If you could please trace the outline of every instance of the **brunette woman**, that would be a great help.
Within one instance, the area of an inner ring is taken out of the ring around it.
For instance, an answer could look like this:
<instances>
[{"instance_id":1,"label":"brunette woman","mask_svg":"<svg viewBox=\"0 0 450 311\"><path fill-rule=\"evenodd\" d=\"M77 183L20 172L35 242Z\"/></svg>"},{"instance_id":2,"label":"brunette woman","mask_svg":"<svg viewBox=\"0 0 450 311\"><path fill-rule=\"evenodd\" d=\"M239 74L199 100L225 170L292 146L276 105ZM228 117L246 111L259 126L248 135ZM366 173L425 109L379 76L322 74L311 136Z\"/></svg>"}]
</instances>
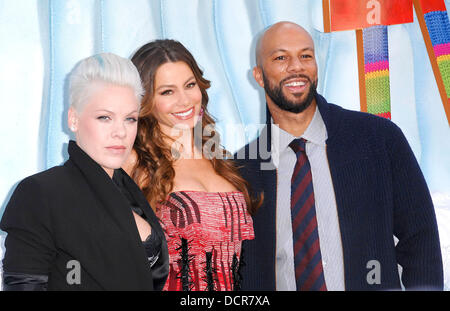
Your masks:
<instances>
[{"instance_id":1,"label":"brunette woman","mask_svg":"<svg viewBox=\"0 0 450 311\"><path fill-rule=\"evenodd\" d=\"M127 170L141 188L162 222L168 242L170 266L169 277L165 286L165 290L237 290L240 284L239 269L241 262L241 249L242 241L254 238L251 214L256 210L260 202L251 198L246 181L240 176L237 169L231 160L225 160L227 153L220 145L219 136L214 127L215 123L207 110L209 81L204 78L203 74L192 55L181 43L171 40L158 40L142 46L132 58L141 76L145 90L139 121L138 132L132 155L127 163Z\"/></svg>"}]
</instances>

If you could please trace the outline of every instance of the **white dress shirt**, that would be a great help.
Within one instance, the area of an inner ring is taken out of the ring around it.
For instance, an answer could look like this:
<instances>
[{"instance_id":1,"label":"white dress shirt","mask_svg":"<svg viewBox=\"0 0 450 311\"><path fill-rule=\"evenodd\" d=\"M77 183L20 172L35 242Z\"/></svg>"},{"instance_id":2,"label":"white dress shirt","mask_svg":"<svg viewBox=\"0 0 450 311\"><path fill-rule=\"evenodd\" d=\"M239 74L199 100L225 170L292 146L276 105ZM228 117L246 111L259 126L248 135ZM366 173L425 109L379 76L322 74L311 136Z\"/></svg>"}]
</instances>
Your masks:
<instances>
[{"instance_id":1,"label":"white dress shirt","mask_svg":"<svg viewBox=\"0 0 450 311\"><path fill-rule=\"evenodd\" d=\"M314 116L306 131L301 137L307 140L306 147L306 154L310 162L315 199L315 203L319 237L326 286L328 290L345 290L342 244L334 191L326 151L326 145L327 133L325 125L317 107ZM291 141L298 138L272 124L272 160L277 170L277 200L276 223L276 290L296 290L294 266L292 228L290 200L291 194L291 178L297 159L295 153L289 146Z\"/></svg>"}]
</instances>

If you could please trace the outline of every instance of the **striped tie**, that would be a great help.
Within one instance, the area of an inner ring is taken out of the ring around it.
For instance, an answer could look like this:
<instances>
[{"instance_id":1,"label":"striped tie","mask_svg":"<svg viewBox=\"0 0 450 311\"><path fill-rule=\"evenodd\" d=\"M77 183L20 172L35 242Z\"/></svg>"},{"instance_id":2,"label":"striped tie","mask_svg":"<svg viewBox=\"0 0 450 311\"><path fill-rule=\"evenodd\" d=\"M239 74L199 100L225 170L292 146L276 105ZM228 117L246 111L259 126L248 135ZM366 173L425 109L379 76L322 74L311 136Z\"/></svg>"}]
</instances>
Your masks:
<instances>
[{"instance_id":1,"label":"striped tie","mask_svg":"<svg viewBox=\"0 0 450 311\"><path fill-rule=\"evenodd\" d=\"M297 160L291 180L291 210L293 237L294 261L297 290L323 291L327 290L325 282L321 256L315 205L314 193L312 179L311 168L305 150L305 139L294 139L289 145L296 154Z\"/></svg>"}]
</instances>

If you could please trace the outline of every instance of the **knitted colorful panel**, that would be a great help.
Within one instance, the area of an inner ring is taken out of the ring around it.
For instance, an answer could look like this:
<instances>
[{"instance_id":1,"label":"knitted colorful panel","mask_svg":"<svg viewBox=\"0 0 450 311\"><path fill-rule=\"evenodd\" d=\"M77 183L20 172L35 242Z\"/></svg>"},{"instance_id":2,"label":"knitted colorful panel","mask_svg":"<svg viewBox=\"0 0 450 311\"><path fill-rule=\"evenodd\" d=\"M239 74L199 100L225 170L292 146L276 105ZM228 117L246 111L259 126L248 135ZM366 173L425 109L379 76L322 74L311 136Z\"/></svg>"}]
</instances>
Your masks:
<instances>
[{"instance_id":1,"label":"knitted colorful panel","mask_svg":"<svg viewBox=\"0 0 450 311\"><path fill-rule=\"evenodd\" d=\"M429 11L425 3L424 12L424 17L431 40L437 62L442 78L445 88L447 96L450 100L450 24L447 12L445 9L445 3L443 10Z\"/></svg>"},{"instance_id":2,"label":"knitted colorful panel","mask_svg":"<svg viewBox=\"0 0 450 311\"><path fill-rule=\"evenodd\" d=\"M390 103L389 65L388 45L387 26L374 26L363 30L365 73L366 96L367 102L367 112L390 119L391 118Z\"/></svg>"}]
</instances>

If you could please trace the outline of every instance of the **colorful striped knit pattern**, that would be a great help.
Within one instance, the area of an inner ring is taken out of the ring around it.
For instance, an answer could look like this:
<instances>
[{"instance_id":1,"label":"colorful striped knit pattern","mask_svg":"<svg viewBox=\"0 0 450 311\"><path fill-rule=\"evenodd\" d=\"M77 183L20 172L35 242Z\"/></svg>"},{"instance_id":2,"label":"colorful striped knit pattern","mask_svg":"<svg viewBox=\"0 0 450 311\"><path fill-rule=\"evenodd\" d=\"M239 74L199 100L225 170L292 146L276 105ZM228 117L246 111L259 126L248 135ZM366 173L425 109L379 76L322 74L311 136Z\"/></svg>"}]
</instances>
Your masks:
<instances>
[{"instance_id":1,"label":"colorful striped knit pattern","mask_svg":"<svg viewBox=\"0 0 450 311\"><path fill-rule=\"evenodd\" d=\"M425 22L432 42L434 52L446 91L447 96L450 100L450 24L448 15L443 0L440 7L433 6L429 6L426 1L422 1ZM438 10L432 10L434 9L440 9Z\"/></svg>"},{"instance_id":2,"label":"colorful striped knit pattern","mask_svg":"<svg viewBox=\"0 0 450 311\"><path fill-rule=\"evenodd\" d=\"M367 112L390 119L391 118L390 103L390 92L389 69L388 41L387 30L387 26L374 26L363 30L365 74L366 95L367 103Z\"/></svg>"}]
</instances>

